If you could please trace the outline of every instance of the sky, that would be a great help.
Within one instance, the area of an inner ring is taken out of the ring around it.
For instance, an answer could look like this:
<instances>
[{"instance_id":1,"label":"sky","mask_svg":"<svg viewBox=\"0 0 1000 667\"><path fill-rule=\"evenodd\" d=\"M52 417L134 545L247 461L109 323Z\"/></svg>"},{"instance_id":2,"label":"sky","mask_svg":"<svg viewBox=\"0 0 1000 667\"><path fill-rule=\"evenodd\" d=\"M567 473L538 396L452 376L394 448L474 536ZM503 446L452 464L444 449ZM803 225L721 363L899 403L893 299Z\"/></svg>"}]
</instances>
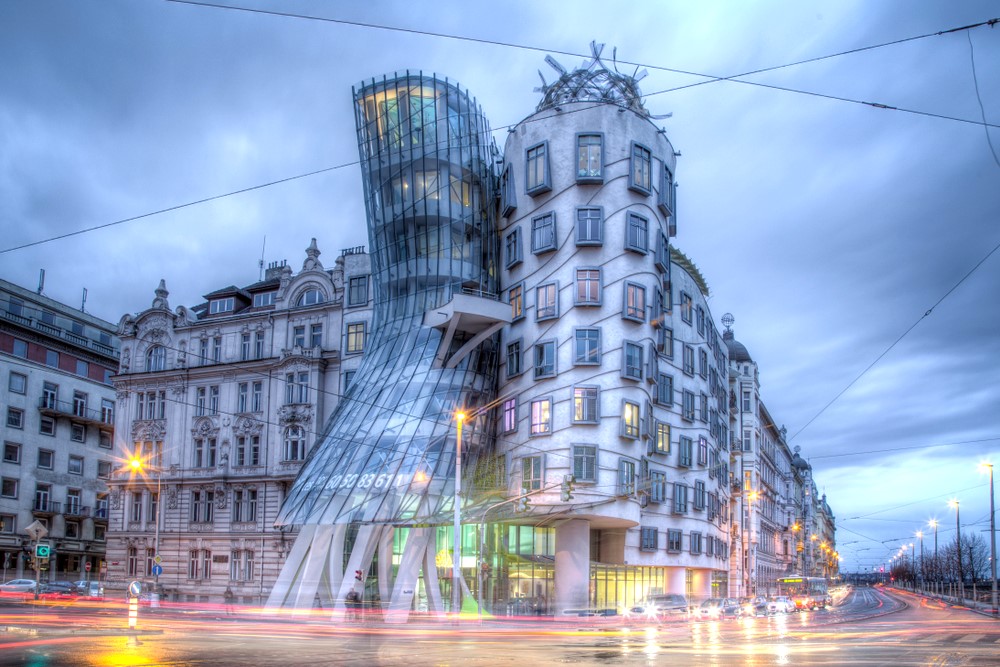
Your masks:
<instances>
[{"instance_id":1,"label":"sky","mask_svg":"<svg viewBox=\"0 0 1000 667\"><path fill-rule=\"evenodd\" d=\"M278 0L229 0L229 5L302 15L293 17L159 0L5 0L0 3L0 276L32 290L45 269L45 295L78 306L87 288L86 311L112 322L149 307L160 278L166 279L171 306L198 304L214 288L257 281L260 261L288 260L297 269L313 236L328 267L341 249L367 244L351 88L366 79L409 69L444 75L471 90L489 119L501 149L509 126L534 112L540 71L551 81L547 53L568 68L580 65L594 40L616 49L621 71L649 70L641 85L651 114L673 114L660 123L678 152L678 247L696 263L710 286L713 318L733 313L735 334L759 365L762 399L807 460L837 519L837 541L845 572L878 567L936 517L941 546L955 538L955 516L946 501L960 499L962 530L989 536L989 484L976 465L1000 460L1000 251L1000 79L1000 25L944 32L1000 17L996 2L867 1L637 2L510 0L501 3ZM724 82L717 78L790 65Z\"/></svg>"}]
</instances>

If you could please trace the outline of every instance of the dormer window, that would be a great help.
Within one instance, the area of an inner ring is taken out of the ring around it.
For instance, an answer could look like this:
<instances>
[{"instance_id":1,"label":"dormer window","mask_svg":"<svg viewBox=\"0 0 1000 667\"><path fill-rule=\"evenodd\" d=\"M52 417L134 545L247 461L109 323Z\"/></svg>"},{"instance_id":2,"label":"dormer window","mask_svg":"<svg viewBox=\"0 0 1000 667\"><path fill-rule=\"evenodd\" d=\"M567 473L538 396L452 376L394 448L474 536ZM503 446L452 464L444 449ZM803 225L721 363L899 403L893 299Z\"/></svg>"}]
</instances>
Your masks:
<instances>
[{"instance_id":1,"label":"dormer window","mask_svg":"<svg viewBox=\"0 0 1000 667\"><path fill-rule=\"evenodd\" d=\"M302 293L299 297L296 304L298 306L306 306L319 304L325 302L325 297L322 291L316 288L311 288Z\"/></svg>"},{"instance_id":2,"label":"dormer window","mask_svg":"<svg viewBox=\"0 0 1000 667\"><path fill-rule=\"evenodd\" d=\"M228 298L217 299L210 301L210 308L209 310L210 314L216 314L228 312L232 312L234 309L235 301L235 297L226 297Z\"/></svg>"},{"instance_id":3,"label":"dormer window","mask_svg":"<svg viewBox=\"0 0 1000 667\"><path fill-rule=\"evenodd\" d=\"M273 291L269 292L255 293L253 299L253 306L254 308L274 305L275 302L276 292Z\"/></svg>"}]
</instances>

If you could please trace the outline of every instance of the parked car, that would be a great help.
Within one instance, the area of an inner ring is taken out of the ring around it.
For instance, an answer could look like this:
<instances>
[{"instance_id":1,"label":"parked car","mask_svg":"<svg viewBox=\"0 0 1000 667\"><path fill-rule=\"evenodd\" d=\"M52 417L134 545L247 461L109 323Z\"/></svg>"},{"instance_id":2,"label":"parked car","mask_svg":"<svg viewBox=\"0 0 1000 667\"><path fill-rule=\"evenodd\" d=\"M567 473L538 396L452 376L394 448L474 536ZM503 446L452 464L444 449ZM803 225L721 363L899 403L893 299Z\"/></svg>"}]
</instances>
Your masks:
<instances>
[{"instance_id":1,"label":"parked car","mask_svg":"<svg viewBox=\"0 0 1000 667\"><path fill-rule=\"evenodd\" d=\"M711 598L702 602L697 611L697 618L705 620L716 620L722 617L723 599L719 598Z\"/></svg>"},{"instance_id":2,"label":"parked car","mask_svg":"<svg viewBox=\"0 0 1000 667\"><path fill-rule=\"evenodd\" d=\"M787 613L793 613L796 609L796 605L791 599L786 596L778 596L770 598L768 602L768 614Z\"/></svg>"},{"instance_id":3,"label":"parked car","mask_svg":"<svg viewBox=\"0 0 1000 667\"><path fill-rule=\"evenodd\" d=\"M0 585L0 592L5 593L18 593L33 592L35 589L35 581L31 579L15 579Z\"/></svg>"},{"instance_id":4,"label":"parked car","mask_svg":"<svg viewBox=\"0 0 1000 667\"><path fill-rule=\"evenodd\" d=\"M51 599L74 598L77 596L77 590L75 586L69 582L49 582L40 584L38 592L41 599Z\"/></svg>"},{"instance_id":5,"label":"parked car","mask_svg":"<svg viewBox=\"0 0 1000 667\"><path fill-rule=\"evenodd\" d=\"M79 595L84 598L99 599L103 599L104 595L104 587L97 581L92 581L90 582L76 582Z\"/></svg>"},{"instance_id":6,"label":"parked car","mask_svg":"<svg viewBox=\"0 0 1000 667\"><path fill-rule=\"evenodd\" d=\"M629 609L629 613L646 616L652 618L686 615L689 611L688 602L685 596L680 594L657 594L650 596L644 601Z\"/></svg>"}]
</instances>

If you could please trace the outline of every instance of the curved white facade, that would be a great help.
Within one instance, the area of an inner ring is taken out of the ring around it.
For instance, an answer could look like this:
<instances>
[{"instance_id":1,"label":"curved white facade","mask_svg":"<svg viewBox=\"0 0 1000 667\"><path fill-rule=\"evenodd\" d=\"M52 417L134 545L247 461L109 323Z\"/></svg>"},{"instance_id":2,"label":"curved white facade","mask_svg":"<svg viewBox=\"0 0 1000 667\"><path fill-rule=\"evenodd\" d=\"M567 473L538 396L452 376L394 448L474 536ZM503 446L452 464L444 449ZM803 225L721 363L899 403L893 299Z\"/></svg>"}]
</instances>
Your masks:
<instances>
[{"instance_id":1,"label":"curved white facade","mask_svg":"<svg viewBox=\"0 0 1000 667\"><path fill-rule=\"evenodd\" d=\"M706 305L704 281L684 255L668 249L673 224L675 152L667 137L645 115L612 103L573 102L542 110L522 121L508 136L501 187L502 291L512 308L513 323L502 331L501 394L505 398L498 430L499 449L508 453L512 495L538 490L527 516L537 525L555 525L555 593L557 610L601 604L585 586L574 585L589 562L665 568L664 582L634 586L617 600L629 603L657 590L706 597L725 584L728 567L728 423L726 399L726 351ZM571 500L564 501L560 484L566 475L576 476Z\"/></svg>"}]
</instances>

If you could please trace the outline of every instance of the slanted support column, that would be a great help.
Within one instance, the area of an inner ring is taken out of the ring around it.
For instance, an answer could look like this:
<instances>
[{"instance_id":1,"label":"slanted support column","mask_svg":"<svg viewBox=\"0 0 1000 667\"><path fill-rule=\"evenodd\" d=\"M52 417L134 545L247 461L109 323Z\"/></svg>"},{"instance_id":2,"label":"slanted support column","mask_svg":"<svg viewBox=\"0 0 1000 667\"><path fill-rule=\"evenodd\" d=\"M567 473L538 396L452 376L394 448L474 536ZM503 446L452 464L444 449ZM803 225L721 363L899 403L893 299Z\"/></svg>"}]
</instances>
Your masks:
<instances>
[{"instance_id":1,"label":"slanted support column","mask_svg":"<svg viewBox=\"0 0 1000 667\"><path fill-rule=\"evenodd\" d=\"M573 519L556 526L555 579L555 612L557 616L567 609L584 609L590 606L589 596L590 538L590 522L582 519Z\"/></svg>"}]
</instances>

